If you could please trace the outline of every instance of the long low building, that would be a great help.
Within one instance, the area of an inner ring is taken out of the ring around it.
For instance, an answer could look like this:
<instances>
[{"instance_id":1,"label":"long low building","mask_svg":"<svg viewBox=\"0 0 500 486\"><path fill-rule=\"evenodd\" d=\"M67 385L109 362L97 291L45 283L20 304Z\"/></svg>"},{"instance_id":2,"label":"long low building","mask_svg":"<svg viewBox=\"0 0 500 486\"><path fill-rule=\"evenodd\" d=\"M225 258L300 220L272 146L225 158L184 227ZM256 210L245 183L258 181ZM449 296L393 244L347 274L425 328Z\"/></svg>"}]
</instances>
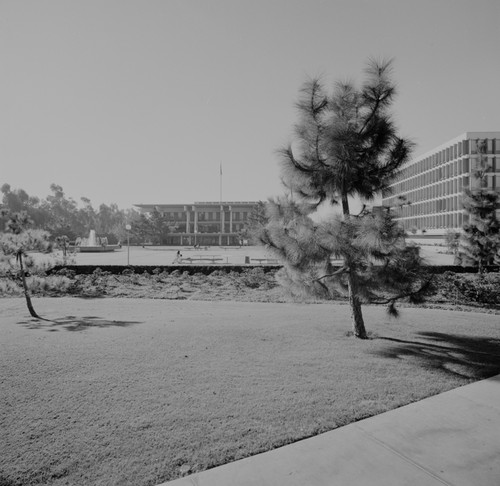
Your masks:
<instances>
[{"instance_id":1,"label":"long low building","mask_svg":"<svg viewBox=\"0 0 500 486\"><path fill-rule=\"evenodd\" d=\"M223 246L240 245L244 243L242 232L252 212L259 202L196 202L191 204L134 204L143 213L150 213L157 211L176 227L176 231L169 234L165 242L169 245L187 245L192 246L196 245L209 246L216 245Z\"/></svg>"},{"instance_id":2,"label":"long low building","mask_svg":"<svg viewBox=\"0 0 500 486\"><path fill-rule=\"evenodd\" d=\"M500 193L500 131L493 132L467 132L445 143L420 157L413 159L403 166L397 179L392 186L392 195L383 199L383 206L396 207L399 202L399 196L403 196L410 203L402 208L399 219L407 231L430 235L443 236L447 230L461 230L462 226L469 221L469 216L461 204L465 189L477 187L478 182L474 176L479 157L477 144L486 140L486 155L490 168L484 186Z\"/></svg>"}]
</instances>

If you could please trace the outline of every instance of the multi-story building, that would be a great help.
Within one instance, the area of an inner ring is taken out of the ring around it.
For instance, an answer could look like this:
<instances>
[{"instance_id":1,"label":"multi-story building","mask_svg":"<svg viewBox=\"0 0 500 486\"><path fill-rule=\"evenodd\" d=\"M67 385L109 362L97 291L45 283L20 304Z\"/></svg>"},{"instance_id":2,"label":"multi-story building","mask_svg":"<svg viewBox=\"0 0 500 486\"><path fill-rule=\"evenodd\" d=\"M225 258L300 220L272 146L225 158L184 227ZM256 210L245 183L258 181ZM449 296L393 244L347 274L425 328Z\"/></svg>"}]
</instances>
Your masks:
<instances>
[{"instance_id":1,"label":"multi-story building","mask_svg":"<svg viewBox=\"0 0 500 486\"><path fill-rule=\"evenodd\" d=\"M166 243L170 245L218 245L222 246L231 245L240 245L242 241L241 233L252 211L259 204L255 202L196 202L191 204L134 204L143 213L150 213L156 210L162 214L176 229L168 235Z\"/></svg>"},{"instance_id":2,"label":"multi-story building","mask_svg":"<svg viewBox=\"0 0 500 486\"><path fill-rule=\"evenodd\" d=\"M465 189L477 187L479 181L473 176L478 159L478 142L486 139L487 151L486 156L491 169L487 176L486 187L500 192L500 132L467 132L423 155L410 161L403 166L398 177L392 185L392 194L382 200L383 206L396 207L401 200L400 195L409 203L400 209L398 218L407 231L443 236L447 230L460 230L470 217L462 207L462 200Z\"/></svg>"}]
</instances>

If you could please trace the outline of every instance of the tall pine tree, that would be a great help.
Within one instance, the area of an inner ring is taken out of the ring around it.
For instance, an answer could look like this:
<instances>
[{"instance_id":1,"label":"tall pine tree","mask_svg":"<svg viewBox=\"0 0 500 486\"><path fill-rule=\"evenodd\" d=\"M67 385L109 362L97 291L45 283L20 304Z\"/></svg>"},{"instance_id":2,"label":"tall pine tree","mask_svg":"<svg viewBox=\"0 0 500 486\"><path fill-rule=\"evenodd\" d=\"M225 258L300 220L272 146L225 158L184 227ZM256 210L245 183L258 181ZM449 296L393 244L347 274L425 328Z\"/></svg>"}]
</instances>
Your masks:
<instances>
[{"instance_id":1,"label":"tall pine tree","mask_svg":"<svg viewBox=\"0 0 500 486\"><path fill-rule=\"evenodd\" d=\"M374 213L364 209L358 214L352 214L350 204L352 196L369 202L378 194L388 191L400 168L408 159L412 145L409 140L399 137L390 114L396 90L391 78L391 62L370 61L367 66L365 83L358 90L352 83L338 82L331 95L327 94L318 79L312 79L303 86L297 106L299 114L292 143L281 151L281 176L288 195L271 201L268 206L269 223L260 231L260 240L284 262L284 268L280 276L283 283L294 293L305 292L332 298L346 292L350 303L354 335L360 338L367 338L361 305L366 302L386 303L391 314L397 314L394 304L400 297L409 296L415 300L420 298L425 286L418 249L406 246L404 231L394 220L392 210L386 209ZM316 224L310 216L323 203L341 207L341 214ZM332 266L332 258L339 258L342 262L340 267Z\"/></svg>"}]
</instances>

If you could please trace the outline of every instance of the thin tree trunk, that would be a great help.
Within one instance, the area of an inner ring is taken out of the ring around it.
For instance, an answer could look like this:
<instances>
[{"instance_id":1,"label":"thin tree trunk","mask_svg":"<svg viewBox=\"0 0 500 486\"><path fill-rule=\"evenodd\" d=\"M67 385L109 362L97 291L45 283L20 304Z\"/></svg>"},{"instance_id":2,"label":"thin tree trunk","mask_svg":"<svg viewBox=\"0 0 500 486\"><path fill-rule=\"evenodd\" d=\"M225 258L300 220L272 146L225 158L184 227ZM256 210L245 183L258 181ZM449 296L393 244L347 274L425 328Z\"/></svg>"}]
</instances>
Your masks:
<instances>
[{"instance_id":1,"label":"thin tree trunk","mask_svg":"<svg viewBox=\"0 0 500 486\"><path fill-rule=\"evenodd\" d=\"M351 318L354 334L358 338L363 339L367 339L367 335L364 323L359 295L359 290L358 277L356 273L356 267L350 260L345 262L349 270L348 279L349 301L351 308ZM344 219L350 218L349 202L348 201L347 196L342 196L342 204Z\"/></svg>"},{"instance_id":2,"label":"thin tree trunk","mask_svg":"<svg viewBox=\"0 0 500 486\"><path fill-rule=\"evenodd\" d=\"M24 293L27 304L27 306L31 316L38 319L42 319L36 312L33 307L31 299L27 285L24 269L22 257L22 253L18 255L19 260L21 276L22 280Z\"/></svg>"},{"instance_id":3,"label":"thin tree trunk","mask_svg":"<svg viewBox=\"0 0 500 486\"><path fill-rule=\"evenodd\" d=\"M355 272L355 269L351 267L348 278L349 296L349 301L351 308L351 319L355 337L362 339L367 339L367 335L364 323L359 295L358 277Z\"/></svg>"}]
</instances>

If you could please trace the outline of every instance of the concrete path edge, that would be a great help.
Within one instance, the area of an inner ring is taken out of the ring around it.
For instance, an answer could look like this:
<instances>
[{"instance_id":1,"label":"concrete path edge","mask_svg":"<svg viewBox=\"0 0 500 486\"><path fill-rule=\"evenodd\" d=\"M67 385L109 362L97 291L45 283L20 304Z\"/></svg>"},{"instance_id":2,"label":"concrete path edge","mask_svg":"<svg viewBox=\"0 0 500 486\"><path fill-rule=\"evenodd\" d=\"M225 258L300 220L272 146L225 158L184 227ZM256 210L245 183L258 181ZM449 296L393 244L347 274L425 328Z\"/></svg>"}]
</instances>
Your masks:
<instances>
[{"instance_id":1,"label":"concrete path edge","mask_svg":"<svg viewBox=\"0 0 500 486\"><path fill-rule=\"evenodd\" d=\"M166 486L340 486L350 485L363 486L417 486L428 485L469 486L473 484L484 486L500 486L500 374L491 378L470 384L331 431L302 441L159 485Z\"/></svg>"}]
</instances>

